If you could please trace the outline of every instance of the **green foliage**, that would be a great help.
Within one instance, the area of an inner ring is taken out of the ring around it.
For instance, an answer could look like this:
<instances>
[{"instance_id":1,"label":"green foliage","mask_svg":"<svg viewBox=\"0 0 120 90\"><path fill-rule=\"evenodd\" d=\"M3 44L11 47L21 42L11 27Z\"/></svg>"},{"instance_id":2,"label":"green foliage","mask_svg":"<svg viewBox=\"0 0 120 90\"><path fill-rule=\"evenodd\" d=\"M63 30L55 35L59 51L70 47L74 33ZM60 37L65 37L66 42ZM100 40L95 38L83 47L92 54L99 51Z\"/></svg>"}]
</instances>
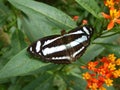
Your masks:
<instances>
[{"instance_id":1,"label":"green foliage","mask_svg":"<svg viewBox=\"0 0 120 90\"><path fill-rule=\"evenodd\" d=\"M83 74L84 70L80 69L80 66L85 64L91 60L94 60L96 57L99 58L99 56L105 56L113 52L116 56L120 57L120 49L119 45L120 45L119 39L120 37L119 33L120 31L120 27L119 25L114 28L110 31L105 31L104 29L106 26L105 22L101 16L100 14L104 7L100 5L99 4L103 1L91 0L65 0L60 0L56 2L52 0L53 4L49 5L44 3L31 0L1 0L0 3L0 29L2 33L0 31L0 86L0 90L48 90L46 89L53 90L85 90L86 86L86 82L82 79L82 72ZM26 49L29 43L34 41L42 37L55 34L60 34L61 29L64 29L68 31L77 26L76 23L71 17L79 14L80 18L78 21L84 20L82 19L87 19L89 23L93 26L94 30L94 34L92 38L91 43L87 50L81 58L69 65L59 65L48 63L42 62L42 61L32 57L27 53ZM114 87L111 87L110 90L114 90ZM70 4L75 3L72 5ZM56 9L59 8L61 9Z\"/></svg>"},{"instance_id":2,"label":"green foliage","mask_svg":"<svg viewBox=\"0 0 120 90\"><path fill-rule=\"evenodd\" d=\"M100 18L99 14L100 12L100 8L95 0L77 0L75 1L79 3L77 4L79 4L89 12L94 16L97 18ZM88 6L88 4L89 4L89 5Z\"/></svg>"},{"instance_id":3,"label":"green foliage","mask_svg":"<svg viewBox=\"0 0 120 90\"><path fill-rule=\"evenodd\" d=\"M54 30L58 28L65 29L72 28L76 26L74 21L67 15L59 10L58 10L55 8L42 3L40 3L30 0L9 0L10 3L14 5L14 6L22 11L26 14L28 18L23 18L21 22L23 22L23 26L28 27L24 29L26 30L24 30L30 39L31 40L32 38L32 42L33 41L39 38L44 36L53 34L54 33L58 33ZM44 27L44 31L43 29Z\"/></svg>"}]
</instances>

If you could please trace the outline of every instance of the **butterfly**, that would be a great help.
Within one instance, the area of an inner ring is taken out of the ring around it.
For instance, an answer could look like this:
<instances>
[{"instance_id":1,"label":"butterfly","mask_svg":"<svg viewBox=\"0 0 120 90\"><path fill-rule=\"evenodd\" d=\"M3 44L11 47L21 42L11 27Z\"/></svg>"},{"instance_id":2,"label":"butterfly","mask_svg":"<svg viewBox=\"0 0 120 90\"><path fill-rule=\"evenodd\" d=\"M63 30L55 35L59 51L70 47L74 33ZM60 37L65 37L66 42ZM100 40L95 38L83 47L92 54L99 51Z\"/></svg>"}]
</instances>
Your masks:
<instances>
[{"instance_id":1,"label":"butterfly","mask_svg":"<svg viewBox=\"0 0 120 90\"><path fill-rule=\"evenodd\" d=\"M49 62L60 64L69 64L75 61L82 56L86 49L90 43L90 40L93 33L93 28L87 25L82 25L84 26L80 26L71 30L67 33L59 35L53 35L45 37L42 38L32 43L27 49L27 50L31 55L39 58L44 61Z\"/></svg>"}]
</instances>

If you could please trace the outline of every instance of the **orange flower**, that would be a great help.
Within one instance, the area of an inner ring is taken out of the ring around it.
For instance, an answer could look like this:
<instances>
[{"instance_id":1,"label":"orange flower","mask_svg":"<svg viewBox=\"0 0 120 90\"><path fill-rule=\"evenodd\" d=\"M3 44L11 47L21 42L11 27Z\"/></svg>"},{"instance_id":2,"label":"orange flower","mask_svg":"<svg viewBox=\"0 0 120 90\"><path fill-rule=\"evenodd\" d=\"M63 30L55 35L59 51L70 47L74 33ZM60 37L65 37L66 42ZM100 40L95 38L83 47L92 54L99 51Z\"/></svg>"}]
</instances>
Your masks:
<instances>
[{"instance_id":1,"label":"orange flower","mask_svg":"<svg viewBox=\"0 0 120 90\"><path fill-rule=\"evenodd\" d=\"M108 68L111 70L115 70L116 69L115 66L117 65L110 63L109 64Z\"/></svg>"},{"instance_id":2,"label":"orange flower","mask_svg":"<svg viewBox=\"0 0 120 90\"><path fill-rule=\"evenodd\" d=\"M120 16L120 10L118 10L112 7L111 9L110 7L110 15L103 13L105 12L102 13L103 17L110 20L110 21L107 27L107 30L109 30L113 28L115 23L116 23L120 24L120 18L119 20Z\"/></svg>"},{"instance_id":3,"label":"orange flower","mask_svg":"<svg viewBox=\"0 0 120 90\"><path fill-rule=\"evenodd\" d=\"M108 58L111 62L114 62L116 58L114 55L115 54L110 54L109 53Z\"/></svg>"},{"instance_id":4,"label":"orange flower","mask_svg":"<svg viewBox=\"0 0 120 90\"><path fill-rule=\"evenodd\" d=\"M113 80L112 80L108 78L108 79L105 80L106 85L108 86L112 86L113 84L112 85Z\"/></svg>"},{"instance_id":5,"label":"orange flower","mask_svg":"<svg viewBox=\"0 0 120 90\"><path fill-rule=\"evenodd\" d=\"M113 72L113 76L116 78L120 77L120 69L118 70L117 70Z\"/></svg>"},{"instance_id":6,"label":"orange flower","mask_svg":"<svg viewBox=\"0 0 120 90\"><path fill-rule=\"evenodd\" d=\"M116 65L120 65L120 59L119 57L116 61Z\"/></svg>"},{"instance_id":7,"label":"orange flower","mask_svg":"<svg viewBox=\"0 0 120 90\"><path fill-rule=\"evenodd\" d=\"M120 77L120 69L116 69L118 68L116 66L120 65L120 61L119 57L117 60L116 57L115 58L114 54L110 54L106 57L104 57L98 61L93 62L89 62L88 65L85 66L87 70L88 68L89 72L89 73L87 72L83 74L84 79L86 79L87 83L87 88L93 90L106 90L103 86L103 84L107 84L105 85L110 86L114 85L111 83L113 83L113 79L116 78ZM117 63L118 61L118 65Z\"/></svg>"},{"instance_id":8,"label":"orange flower","mask_svg":"<svg viewBox=\"0 0 120 90\"><path fill-rule=\"evenodd\" d=\"M103 85L105 80L103 76L98 76L98 84L97 84L99 88L103 86L101 85Z\"/></svg>"},{"instance_id":9,"label":"orange flower","mask_svg":"<svg viewBox=\"0 0 120 90\"><path fill-rule=\"evenodd\" d=\"M115 5L120 3L120 0L104 0L105 7L106 6L110 8L115 6Z\"/></svg>"},{"instance_id":10,"label":"orange flower","mask_svg":"<svg viewBox=\"0 0 120 90\"><path fill-rule=\"evenodd\" d=\"M95 62L89 62L88 65L88 69L91 70L95 71L97 69L95 68L98 63L97 61Z\"/></svg>"},{"instance_id":11,"label":"orange flower","mask_svg":"<svg viewBox=\"0 0 120 90\"><path fill-rule=\"evenodd\" d=\"M93 83L88 87L92 89L90 90L97 90L97 84L95 83Z\"/></svg>"},{"instance_id":12,"label":"orange flower","mask_svg":"<svg viewBox=\"0 0 120 90\"><path fill-rule=\"evenodd\" d=\"M99 61L103 63L108 63L108 58L107 57L104 57Z\"/></svg>"},{"instance_id":13,"label":"orange flower","mask_svg":"<svg viewBox=\"0 0 120 90\"><path fill-rule=\"evenodd\" d=\"M114 4L114 0L105 0L104 2L105 6L112 7L113 7L115 3Z\"/></svg>"},{"instance_id":14,"label":"orange flower","mask_svg":"<svg viewBox=\"0 0 120 90\"><path fill-rule=\"evenodd\" d=\"M102 87L100 87L99 90L106 90L106 88Z\"/></svg>"},{"instance_id":15,"label":"orange flower","mask_svg":"<svg viewBox=\"0 0 120 90\"><path fill-rule=\"evenodd\" d=\"M91 78L91 74L87 72L83 74L84 79L90 79Z\"/></svg>"}]
</instances>

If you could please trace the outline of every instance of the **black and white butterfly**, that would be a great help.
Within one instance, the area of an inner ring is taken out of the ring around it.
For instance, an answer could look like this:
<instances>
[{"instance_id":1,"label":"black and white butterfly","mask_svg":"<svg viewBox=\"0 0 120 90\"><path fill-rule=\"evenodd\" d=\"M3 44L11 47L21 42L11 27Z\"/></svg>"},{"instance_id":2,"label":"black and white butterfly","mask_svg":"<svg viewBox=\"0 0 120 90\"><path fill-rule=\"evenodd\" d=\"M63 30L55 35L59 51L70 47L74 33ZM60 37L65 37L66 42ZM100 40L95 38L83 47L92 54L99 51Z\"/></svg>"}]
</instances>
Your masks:
<instances>
[{"instance_id":1,"label":"black and white butterfly","mask_svg":"<svg viewBox=\"0 0 120 90\"><path fill-rule=\"evenodd\" d=\"M51 62L59 64L68 64L74 61L80 57L81 57L84 52L89 44L90 43L90 39L93 33L93 28L89 27L91 26L83 25L85 26L80 26L74 29L73 29L67 33L62 35L63 34L59 35L53 35L45 37L42 38L34 42L29 46L27 50L31 55L36 56L44 61Z\"/></svg>"}]
</instances>

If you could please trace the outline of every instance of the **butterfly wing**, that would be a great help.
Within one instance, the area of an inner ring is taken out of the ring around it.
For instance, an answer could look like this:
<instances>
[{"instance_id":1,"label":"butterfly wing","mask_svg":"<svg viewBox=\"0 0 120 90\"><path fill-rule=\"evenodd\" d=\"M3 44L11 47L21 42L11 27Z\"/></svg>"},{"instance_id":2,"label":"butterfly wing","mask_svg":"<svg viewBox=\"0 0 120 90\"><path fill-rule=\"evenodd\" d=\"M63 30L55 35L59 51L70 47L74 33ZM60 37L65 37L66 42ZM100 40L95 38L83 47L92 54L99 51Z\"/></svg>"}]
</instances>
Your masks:
<instances>
[{"instance_id":1,"label":"butterfly wing","mask_svg":"<svg viewBox=\"0 0 120 90\"><path fill-rule=\"evenodd\" d=\"M53 35L42 38L33 43L28 47L27 51L34 56L36 56L40 58L45 61L50 62L51 62L59 64L67 64L72 62L79 58L83 54L90 42L91 33L90 28L89 28L85 26L83 27L79 27L72 30L66 34L62 35Z\"/></svg>"}]
</instances>

